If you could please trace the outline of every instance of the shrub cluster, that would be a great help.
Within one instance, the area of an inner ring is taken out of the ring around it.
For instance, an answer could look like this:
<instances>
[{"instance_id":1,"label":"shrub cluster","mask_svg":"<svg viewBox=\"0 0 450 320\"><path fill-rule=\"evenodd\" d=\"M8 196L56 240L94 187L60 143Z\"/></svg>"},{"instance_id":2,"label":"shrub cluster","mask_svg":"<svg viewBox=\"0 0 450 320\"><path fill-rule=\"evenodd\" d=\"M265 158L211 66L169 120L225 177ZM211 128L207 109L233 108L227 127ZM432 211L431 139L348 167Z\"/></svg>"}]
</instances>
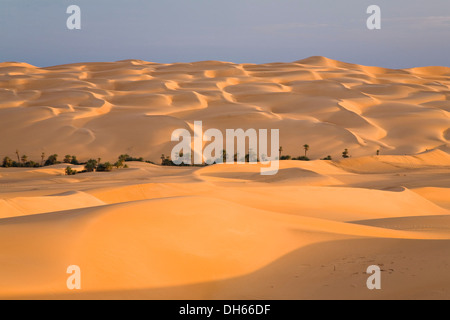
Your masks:
<instances>
[{"instance_id":1,"label":"shrub cluster","mask_svg":"<svg viewBox=\"0 0 450 320\"><path fill-rule=\"evenodd\" d=\"M63 163L74 165L84 165L84 170L79 172L68 166L65 171L66 175L73 175L77 173L90 172L98 171L99 172L110 172L114 168L118 169L123 168L128 168L128 165L124 162L134 161L155 164L153 161L145 161L143 157L132 157L127 154L123 154L119 156L117 161L113 163L107 162L102 163L100 158L96 159L91 159L84 163L80 163L75 155L66 155L63 160ZM58 159L58 154L52 154L45 159L45 154L42 153L40 163L28 160L28 156L24 155L20 156L19 151L16 150L17 161L14 160L7 156L2 160L2 167L6 168L15 167L40 167L53 165L62 163ZM169 156L161 155L161 166L204 166L219 163L226 163L228 154L223 150L221 155L211 163L200 165L188 165L186 164L176 165ZM283 148L279 147L279 160L292 160L307 161L311 160L307 157L307 153L309 150L309 145L303 145L304 155L294 158L289 155L282 155ZM256 160L256 162L260 162L260 160L255 153L251 151L242 157L237 154L234 154L234 161L248 162ZM342 158L349 158L350 156L348 149L345 149L342 153ZM190 158L192 155L184 155L181 153L177 156L180 158ZM332 160L332 158L329 154L327 157L321 158L321 160ZM266 156L262 155L262 160L267 160ZM380 150L377 150L376 154L380 155Z\"/></svg>"}]
</instances>

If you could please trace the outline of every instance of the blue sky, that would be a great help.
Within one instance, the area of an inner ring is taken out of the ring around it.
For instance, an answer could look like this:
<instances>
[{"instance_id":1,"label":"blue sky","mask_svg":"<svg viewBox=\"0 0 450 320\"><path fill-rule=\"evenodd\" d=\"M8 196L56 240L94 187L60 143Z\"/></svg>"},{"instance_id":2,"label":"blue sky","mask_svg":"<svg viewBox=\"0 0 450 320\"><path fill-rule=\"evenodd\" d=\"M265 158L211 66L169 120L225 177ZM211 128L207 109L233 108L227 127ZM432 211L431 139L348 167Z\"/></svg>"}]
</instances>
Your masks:
<instances>
[{"instance_id":1,"label":"blue sky","mask_svg":"<svg viewBox=\"0 0 450 320\"><path fill-rule=\"evenodd\" d=\"M320 55L339 60L369 65L397 68L432 65L450 66L450 0L444 0L339 0L126 0L0 0L0 61L23 61L39 66L46 66L66 63L94 61L112 61L124 59L138 59L164 63L215 60L256 63L293 61L315 55ZM369 31L366 27L367 7L373 4L380 5L382 12L382 30ZM68 30L66 26L66 9L71 3L81 7L81 30Z\"/></svg>"}]
</instances>

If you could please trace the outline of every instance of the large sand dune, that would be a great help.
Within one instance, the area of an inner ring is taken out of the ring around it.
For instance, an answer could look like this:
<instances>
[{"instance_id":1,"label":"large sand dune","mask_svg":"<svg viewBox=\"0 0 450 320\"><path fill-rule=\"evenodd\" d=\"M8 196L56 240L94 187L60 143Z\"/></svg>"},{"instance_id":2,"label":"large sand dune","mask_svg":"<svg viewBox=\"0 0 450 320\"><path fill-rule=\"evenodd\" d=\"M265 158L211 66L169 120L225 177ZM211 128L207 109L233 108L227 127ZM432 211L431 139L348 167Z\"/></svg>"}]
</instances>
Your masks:
<instances>
[{"instance_id":1,"label":"large sand dune","mask_svg":"<svg viewBox=\"0 0 450 320\"><path fill-rule=\"evenodd\" d=\"M0 231L0 298L329 298L449 298L448 245L450 238L450 211L443 206L450 181L450 166L429 164L423 155L424 164L399 170L400 174L384 169L383 157L359 163L358 174L347 169L349 161L333 162L317 160L312 162L282 161L279 178L269 177L262 179L254 165L219 165L203 168L166 168L143 163L130 163L131 168L108 173L80 174L72 177L62 176L63 168L58 166L33 180L26 180L27 172L11 177L2 188ZM372 264L383 265L383 291L371 293L365 286L365 269ZM82 272L82 289L79 293L67 290L65 268L73 264L80 265ZM400 164L405 158L401 156L386 156L388 161ZM432 154L427 158L448 157L445 153ZM11 169L0 169L1 175Z\"/></svg>"},{"instance_id":2,"label":"large sand dune","mask_svg":"<svg viewBox=\"0 0 450 320\"><path fill-rule=\"evenodd\" d=\"M194 120L203 120L204 128L278 128L284 154L302 155L302 144L310 144L309 156L315 161L281 161L278 175L262 177L259 164L222 164L205 167L167 167L132 161L129 169L64 176L65 164L36 168L0 168L0 298L55 298L252 299L347 298L379 299L388 298L450 298L450 204L449 200L450 178L449 132L450 122L450 68L435 67L394 70L348 64L321 57L313 57L292 63L248 64L239 65L213 61L165 65L133 60L110 63L88 63L39 68L23 63L0 63L0 156L14 157L16 148L38 162L41 152L77 155L80 160L99 157L112 161L123 152L158 162L161 153L169 154L173 144L169 142L172 131L178 128L191 129ZM366 288L367 268L370 264L382 267L382 291L371 291ZM82 290L67 290L68 265L77 265L81 268ZM345 147L350 150L352 158L338 160ZM332 154L334 161L314 160Z\"/></svg>"},{"instance_id":3,"label":"large sand dune","mask_svg":"<svg viewBox=\"0 0 450 320\"><path fill-rule=\"evenodd\" d=\"M322 57L313 57L291 63L275 63L259 65L209 61L192 63L160 64L131 60L108 63L88 63L39 68L23 63L0 63L0 119L8 119L1 122L1 131L9 138L0 140L0 156L13 155L17 148L31 158L39 159L41 153L75 154L82 159L89 157L115 158L118 153L138 154L149 160L158 161L161 154L169 154L174 144L170 142L172 130L179 128L190 129L194 120L203 120L204 128L232 129L243 128L280 128L281 141L285 154L298 155L302 154L301 145L306 143L311 146L310 155L315 158L327 156L339 157L344 148L348 148L353 156L373 155L379 148L382 154L412 154L435 148L448 148L450 120L450 68L434 67L394 70L343 63Z\"/></svg>"}]
</instances>

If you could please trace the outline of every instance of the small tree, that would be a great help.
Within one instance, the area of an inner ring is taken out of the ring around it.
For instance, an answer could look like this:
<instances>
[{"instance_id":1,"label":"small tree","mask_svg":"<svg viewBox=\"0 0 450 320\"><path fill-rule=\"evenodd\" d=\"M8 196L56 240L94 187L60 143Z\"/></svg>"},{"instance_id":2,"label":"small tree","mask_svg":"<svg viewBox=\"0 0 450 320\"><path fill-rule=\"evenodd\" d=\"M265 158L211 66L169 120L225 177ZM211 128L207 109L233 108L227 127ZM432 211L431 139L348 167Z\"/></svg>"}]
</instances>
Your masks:
<instances>
[{"instance_id":1,"label":"small tree","mask_svg":"<svg viewBox=\"0 0 450 320\"><path fill-rule=\"evenodd\" d=\"M13 162L12 159L8 158L10 157L6 157L3 159L3 163L2 166L6 168L12 167L13 166Z\"/></svg>"},{"instance_id":2,"label":"small tree","mask_svg":"<svg viewBox=\"0 0 450 320\"><path fill-rule=\"evenodd\" d=\"M36 168L40 167L40 164L38 163L36 163L32 161L28 162L27 161L27 166L32 167L36 167Z\"/></svg>"},{"instance_id":3,"label":"small tree","mask_svg":"<svg viewBox=\"0 0 450 320\"><path fill-rule=\"evenodd\" d=\"M41 167L44 166L45 153L43 152L42 151L41 158L41 165L40 163Z\"/></svg>"},{"instance_id":4,"label":"small tree","mask_svg":"<svg viewBox=\"0 0 450 320\"><path fill-rule=\"evenodd\" d=\"M52 154L54 155L49 156L46 162L45 161L45 166L48 166L53 165L57 163L57 159L58 155L56 154Z\"/></svg>"},{"instance_id":5,"label":"small tree","mask_svg":"<svg viewBox=\"0 0 450 320\"><path fill-rule=\"evenodd\" d=\"M228 156L226 151L224 150L222 150L222 159L223 163L226 163L227 162L227 158Z\"/></svg>"},{"instance_id":6,"label":"small tree","mask_svg":"<svg viewBox=\"0 0 450 320\"><path fill-rule=\"evenodd\" d=\"M89 160L88 160L85 166L85 170L88 172L94 172L97 168L97 164L98 164L96 160L92 159L91 159Z\"/></svg>"},{"instance_id":7,"label":"small tree","mask_svg":"<svg viewBox=\"0 0 450 320\"><path fill-rule=\"evenodd\" d=\"M76 156L72 156L71 164L75 165L79 165L79 161L78 161Z\"/></svg>"},{"instance_id":8,"label":"small tree","mask_svg":"<svg viewBox=\"0 0 450 320\"><path fill-rule=\"evenodd\" d=\"M97 166L97 171L100 172L107 172L112 171L113 167L113 165L111 163L107 162L105 163L99 163Z\"/></svg>"},{"instance_id":9,"label":"small tree","mask_svg":"<svg viewBox=\"0 0 450 320\"><path fill-rule=\"evenodd\" d=\"M165 166L173 166L174 164L171 160L169 156L166 156L165 159L162 160L162 165Z\"/></svg>"},{"instance_id":10,"label":"small tree","mask_svg":"<svg viewBox=\"0 0 450 320\"><path fill-rule=\"evenodd\" d=\"M112 171L113 167L113 166L110 162L106 162L105 164L104 162L105 171Z\"/></svg>"},{"instance_id":11,"label":"small tree","mask_svg":"<svg viewBox=\"0 0 450 320\"><path fill-rule=\"evenodd\" d=\"M329 154L327 157L320 159L323 160L332 160L332 158Z\"/></svg>"},{"instance_id":12,"label":"small tree","mask_svg":"<svg viewBox=\"0 0 450 320\"><path fill-rule=\"evenodd\" d=\"M28 159L29 158L25 155L22 155L21 160L24 165L27 163Z\"/></svg>"},{"instance_id":13,"label":"small tree","mask_svg":"<svg viewBox=\"0 0 450 320\"><path fill-rule=\"evenodd\" d=\"M380 150L377 150L376 153L377 156L381 155L380 154Z\"/></svg>"},{"instance_id":14,"label":"small tree","mask_svg":"<svg viewBox=\"0 0 450 320\"><path fill-rule=\"evenodd\" d=\"M120 162L123 162L121 163L128 161L126 160L130 158L131 157L127 154L123 154L118 157L118 158Z\"/></svg>"},{"instance_id":15,"label":"small tree","mask_svg":"<svg viewBox=\"0 0 450 320\"><path fill-rule=\"evenodd\" d=\"M75 170L74 170L69 166L67 166L65 170L65 175L74 175L78 172Z\"/></svg>"},{"instance_id":16,"label":"small tree","mask_svg":"<svg viewBox=\"0 0 450 320\"><path fill-rule=\"evenodd\" d=\"M123 167L124 166L124 162L120 160L119 160L115 162L114 166L118 169Z\"/></svg>"},{"instance_id":17,"label":"small tree","mask_svg":"<svg viewBox=\"0 0 450 320\"><path fill-rule=\"evenodd\" d=\"M342 157L345 158L349 158L349 153L348 149L345 149L342 153Z\"/></svg>"},{"instance_id":18,"label":"small tree","mask_svg":"<svg viewBox=\"0 0 450 320\"><path fill-rule=\"evenodd\" d=\"M63 161L65 163L71 163L72 161L72 156L70 155L66 155Z\"/></svg>"}]
</instances>

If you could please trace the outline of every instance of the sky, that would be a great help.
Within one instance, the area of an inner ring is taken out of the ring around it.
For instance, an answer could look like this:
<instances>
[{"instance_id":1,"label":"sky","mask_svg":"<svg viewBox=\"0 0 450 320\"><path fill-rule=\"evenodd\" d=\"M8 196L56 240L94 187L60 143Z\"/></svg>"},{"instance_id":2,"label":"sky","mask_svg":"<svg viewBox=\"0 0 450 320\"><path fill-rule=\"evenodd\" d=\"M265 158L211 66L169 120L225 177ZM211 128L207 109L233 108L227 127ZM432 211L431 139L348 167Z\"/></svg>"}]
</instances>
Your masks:
<instances>
[{"instance_id":1,"label":"sky","mask_svg":"<svg viewBox=\"0 0 450 320\"><path fill-rule=\"evenodd\" d=\"M210 0L0 0L0 62L17 61L26 62L40 67L77 62L112 61L127 59L138 59L160 63L189 62L207 60L217 60L241 63L290 62L317 55L347 62L393 68L402 68L433 65L450 66L450 0L444 0ZM69 30L65 24L69 16L66 12L68 5L78 5L81 10L81 30ZM365 24L369 16L366 9L371 5L378 5L381 9L381 30L369 30Z\"/></svg>"}]
</instances>

